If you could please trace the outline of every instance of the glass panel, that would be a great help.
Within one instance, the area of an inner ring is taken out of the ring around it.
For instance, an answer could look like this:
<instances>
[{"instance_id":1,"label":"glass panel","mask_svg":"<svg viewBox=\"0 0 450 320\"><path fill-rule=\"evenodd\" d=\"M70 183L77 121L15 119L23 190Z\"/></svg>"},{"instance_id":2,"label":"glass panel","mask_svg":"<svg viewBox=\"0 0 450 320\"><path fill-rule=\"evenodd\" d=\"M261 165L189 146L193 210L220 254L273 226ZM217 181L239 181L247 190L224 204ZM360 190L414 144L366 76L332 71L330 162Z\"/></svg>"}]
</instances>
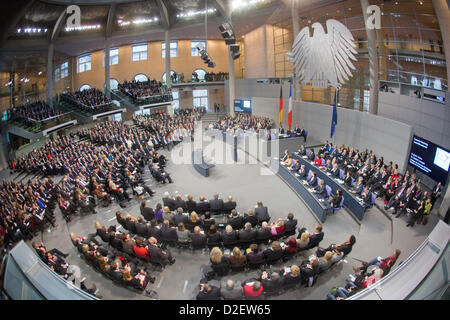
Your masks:
<instances>
[{"instance_id":1,"label":"glass panel","mask_svg":"<svg viewBox=\"0 0 450 320\"><path fill-rule=\"evenodd\" d=\"M4 287L9 296L14 300L45 300L24 275L15 261L11 256L9 256L5 273Z\"/></svg>"}]
</instances>

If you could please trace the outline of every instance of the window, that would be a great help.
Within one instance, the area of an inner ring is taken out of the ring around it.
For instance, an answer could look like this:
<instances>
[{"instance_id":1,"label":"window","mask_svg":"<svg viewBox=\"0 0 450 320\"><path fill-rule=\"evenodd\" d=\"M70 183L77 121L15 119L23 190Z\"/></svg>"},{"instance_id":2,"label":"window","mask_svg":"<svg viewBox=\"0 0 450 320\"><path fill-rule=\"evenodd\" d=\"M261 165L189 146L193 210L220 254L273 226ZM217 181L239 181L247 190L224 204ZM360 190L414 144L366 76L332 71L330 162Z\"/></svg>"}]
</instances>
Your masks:
<instances>
[{"instance_id":1,"label":"window","mask_svg":"<svg viewBox=\"0 0 450 320\"><path fill-rule=\"evenodd\" d=\"M197 69L193 72L192 79L194 82L196 79L194 73L196 73L199 81L204 81L205 79L206 71L202 69Z\"/></svg>"},{"instance_id":2,"label":"window","mask_svg":"<svg viewBox=\"0 0 450 320\"><path fill-rule=\"evenodd\" d=\"M109 65L117 65L119 62L119 49L117 48L113 48L111 49L110 50ZM103 58L103 66L105 66L105 53L104 51Z\"/></svg>"},{"instance_id":3,"label":"window","mask_svg":"<svg viewBox=\"0 0 450 320\"><path fill-rule=\"evenodd\" d=\"M172 105L174 110L180 108L179 93L178 91L172 91L173 100Z\"/></svg>"},{"instance_id":4,"label":"window","mask_svg":"<svg viewBox=\"0 0 450 320\"><path fill-rule=\"evenodd\" d=\"M193 90L193 107L196 108L201 107L206 107L204 108L208 109L208 90L206 89L204 90Z\"/></svg>"},{"instance_id":5,"label":"window","mask_svg":"<svg viewBox=\"0 0 450 320\"><path fill-rule=\"evenodd\" d=\"M137 44L132 46L132 61L136 61L147 60L147 54L148 48L147 44Z\"/></svg>"},{"instance_id":6,"label":"window","mask_svg":"<svg viewBox=\"0 0 450 320\"><path fill-rule=\"evenodd\" d=\"M82 91L91 89L91 87L87 84L82 85L79 89L79 91Z\"/></svg>"},{"instance_id":7,"label":"window","mask_svg":"<svg viewBox=\"0 0 450 320\"><path fill-rule=\"evenodd\" d=\"M364 90L364 94L363 109L364 112L368 112L369 110L370 91L371 90Z\"/></svg>"},{"instance_id":8,"label":"window","mask_svg":"<svg viewBox=\"0 0 450 320\"><path fill-rule=\"evenodd\" d=\"M78 62L77 71L79 73L91 70L91 55L89 54L87 55L81 56L78 58Z\"/></svg>"},{"instance_id":9,"label":"window","mask_svg":"<svg viewBox=\"0 0 450 320\"><path fill-rule=\"evenodd\" d=\"M68 77L69 72L68 63L69 62L64 62L61 66L61 79L67 77Z\"/></svg>"},{"instance_id":10,"label":"window","mask_svg":"<svg viewBox=\"0 0 450 320\"><path fill-rule=\"evenodd\" d=\"M60 80L60 68L56 68L54 74L54 81L56 82Z\"/></svg>"},{"instance_id":11,"label":"window","mask_svg":"<svg viewBox=\"0 0 450 320\"><path fill-rule=\"evenodd\" d=\"M110 78L110 90L117 90L118 86L118 84L119 84L117 80L113 78ZM104 85L104 88L106 88L106 82Z\"/></svg>"},{"instance_id":12,"label":"window","mask_svg":"<svg viewBox=\"0 0 450 320\"><path fill-rule=\"evenodd\" d=\"M166 73L164 73L162 77L162 83L166 83ZM171 70L170 74L172 75L176 72L174 70Z\"/></svg>"},{"instance_id":13,"label":"window","mask_svg":"<svg viewBox=\"0 0 450 320\"><path fill-rule=\"evenodd\" d=\"M360 100L360 91L359 89L355 89L354 94L354 108L355 110L359 110Z\"/></svg>"},{"instance_id":14,"label":"window","mask_svg":"<svg viewBox=\"0 0 450 320\"><path fill-rule=\"evenodd\" d=\"M199 47L201 49L206 48L206 41L191 41L191 56L199 56L199 50L196 48Z\"/></svg>"},{"instance_id":15,"label":"window","mask_svg":"<svg viewBox=\"0 0 450 320\"><path fill-rule=\"evenodd\" d=\"M177 57L178 51L178 42L176 41L171 41L170 44L170 58ZM166 47L165 46L165 42L162 42L162 58L165 58L165 51Z\"/></svg>"},{"instance_id":16,"label":"window","mask_svg":"<svg viewBox=\"0 0 450 320\"><path fill-rule=\"evenodd\" d=\"M148 81L148 77L144 74L138 74L134 76L133 80L139 82L144 82Z\"/></svg>"}]
</instances>

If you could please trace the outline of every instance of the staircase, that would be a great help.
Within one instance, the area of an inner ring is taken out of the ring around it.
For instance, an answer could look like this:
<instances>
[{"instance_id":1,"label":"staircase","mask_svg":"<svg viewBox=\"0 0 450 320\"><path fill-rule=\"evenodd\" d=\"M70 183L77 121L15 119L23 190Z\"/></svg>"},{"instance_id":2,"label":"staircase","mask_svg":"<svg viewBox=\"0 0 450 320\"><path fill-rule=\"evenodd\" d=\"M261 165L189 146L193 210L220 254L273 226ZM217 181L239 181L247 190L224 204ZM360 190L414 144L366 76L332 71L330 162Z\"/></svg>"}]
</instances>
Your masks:
<instances>
[{"instance_id":1,"label":"staircase","mask_svg":"<svg viewBox=\"0 0 450 320\"><path fill-rule=\"evenodd\" d=\"M111 99L113 100L117 100L120 104L124 106L128 109L134 112L140 110L139 106L135 105L132 101L130 97L119 90L112 90L110 91L111 95Z\"/></svg>"}]
</instances>

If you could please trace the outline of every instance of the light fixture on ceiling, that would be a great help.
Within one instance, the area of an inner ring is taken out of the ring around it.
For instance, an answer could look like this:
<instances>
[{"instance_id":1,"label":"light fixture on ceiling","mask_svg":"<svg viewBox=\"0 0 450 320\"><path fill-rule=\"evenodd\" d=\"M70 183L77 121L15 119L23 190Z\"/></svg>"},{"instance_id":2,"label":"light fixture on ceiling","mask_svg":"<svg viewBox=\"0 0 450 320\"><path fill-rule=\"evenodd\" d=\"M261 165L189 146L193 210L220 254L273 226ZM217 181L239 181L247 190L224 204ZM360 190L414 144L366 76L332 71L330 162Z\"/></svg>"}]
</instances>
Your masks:
<instances>
[{"instance_id":1,"label":"light fixture on ceiling","mask_svg":"<svg viewBox=\"0 0 450 320\"><path fill-rule=\"evenodd\" d=\"M257 5L257 4L266 2L266 0L233 0L231 4L231 9L233 10L237 10L247 8L247 7Z\"/></svg>"},{"instance_id":2,"label":"light fixture on ceiling","mask_svg":"<svg viewBox=\"0 0 450 320\"><path fill-rule=\"evenodd\" d=\"M87 30L100 29L101 27L101 25L99 24L95 25L86 25L78 27L66 27L65 30L66 32L77 31L83 31Z\"/></svg>"},{"instance_id":3,"label":"light fixture on ceiling","mask_svg":"<svg viewBox=\"0 0 450 320\"><path fill-rule=\"evenodd\" d=\"M192 17L202 14L203 15L207 14L205 13L211 14L216 12L216 8L212 8L210 9L195 11L189 11L186 13L180 13L176 15L177 18L181 18Z\"/></svg>"}]
</instances>

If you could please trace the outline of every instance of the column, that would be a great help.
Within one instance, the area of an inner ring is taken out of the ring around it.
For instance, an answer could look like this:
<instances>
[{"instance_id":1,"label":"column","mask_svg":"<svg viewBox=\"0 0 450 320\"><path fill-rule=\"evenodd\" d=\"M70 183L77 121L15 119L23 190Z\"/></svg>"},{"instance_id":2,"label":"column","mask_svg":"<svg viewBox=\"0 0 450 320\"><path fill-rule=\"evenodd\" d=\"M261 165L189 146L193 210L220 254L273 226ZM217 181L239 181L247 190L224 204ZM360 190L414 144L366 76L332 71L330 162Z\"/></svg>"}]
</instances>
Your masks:
<instances>
[{"instance_id":1,"label":"column","mask_svg":"<svg viewBox=\"0 0 450 320\"><path fill-rule=\"evenodd\" d=\"M111 99L110 88L110 43L110 38L106 38L105 45L105 90L106 96L110 99Z\"/></svg>"},{"instance_id":2,"label":"column","mask_svg":"<svg viewBox=\"0 0 450 320\"><path fill-rule=\"evenodd\" d=\"M293 35L293 41L295 41L295 37L298 35L299 31L298 12L297 14L296 2L299 0L292 0L291 15L292 15ZM301 100L301 87L297 76L293 76L293 92L292 94L293 100ZM295 75L295 67L293 71Z\"/></svg>"},{"instance_id":3,"label":"column","mask_svg":"<svg viewBox=\"0 0 450 320\"><path fill-rule=\"evenodd\" d=\"M366 26L366 31L368 43L369 64L370 84L369 110L369 113L374 114L378 114L378 95L379 91L378 84L378 59L376 39L376 33L374 29L370 30L369 31ZM361 5L363 13L364 21L367 21L368 16L366 11L369 5L368 0L361 0Z\"/></svg>"},{"instance_id":4,"label":"column","mask_svg":"<svg viewBox=\"0 0 450 320\"><path fill-rule=\"evenodd\" d=\"M443 0L433 0L433 5L436 15L438 19L445 52L446 63L447 71L447 83L450 83L450 13L447 1Z\"/></svg>"},{"instance_id":5,"label":"column","mask_svg":"<svg viewBox=\"0 0 450 320\"><path fill-rule=\"evenodd\" d=\"M165 61L166 79L166 83L169 88L171 88L172 85L171 80L171 74L170 69L171 71L170 62L170 32L171 31L167 30L165 32Z\"/></svg>"},{"instance_id":6,"label":"column","mask_svg":"<svg viewBox=\"0 0 450 320\"><path fill-rule=\"evenodd\" d=\"M53 100L52 102L53 94L53 62L54 48L54 44L50 42L48 46L48 50L47 69L47 73L46 77L47 77L46 91L46 95L47 101L50 106L53 106Z\"/></svg>"},{"instance_id":7,"label":"column","mask_svg":"<svg viewBox=\"0 0 450 320\"><path fill-rule=\"evenodd\" d=\"M228 46L228 62L229 82L228 80L229 88L229 112L231 116L234 116L234 109L235 89L235 81L234 66L234 62L231 50L230 51L230 46Z\"/></svg>"}]
</instances>

